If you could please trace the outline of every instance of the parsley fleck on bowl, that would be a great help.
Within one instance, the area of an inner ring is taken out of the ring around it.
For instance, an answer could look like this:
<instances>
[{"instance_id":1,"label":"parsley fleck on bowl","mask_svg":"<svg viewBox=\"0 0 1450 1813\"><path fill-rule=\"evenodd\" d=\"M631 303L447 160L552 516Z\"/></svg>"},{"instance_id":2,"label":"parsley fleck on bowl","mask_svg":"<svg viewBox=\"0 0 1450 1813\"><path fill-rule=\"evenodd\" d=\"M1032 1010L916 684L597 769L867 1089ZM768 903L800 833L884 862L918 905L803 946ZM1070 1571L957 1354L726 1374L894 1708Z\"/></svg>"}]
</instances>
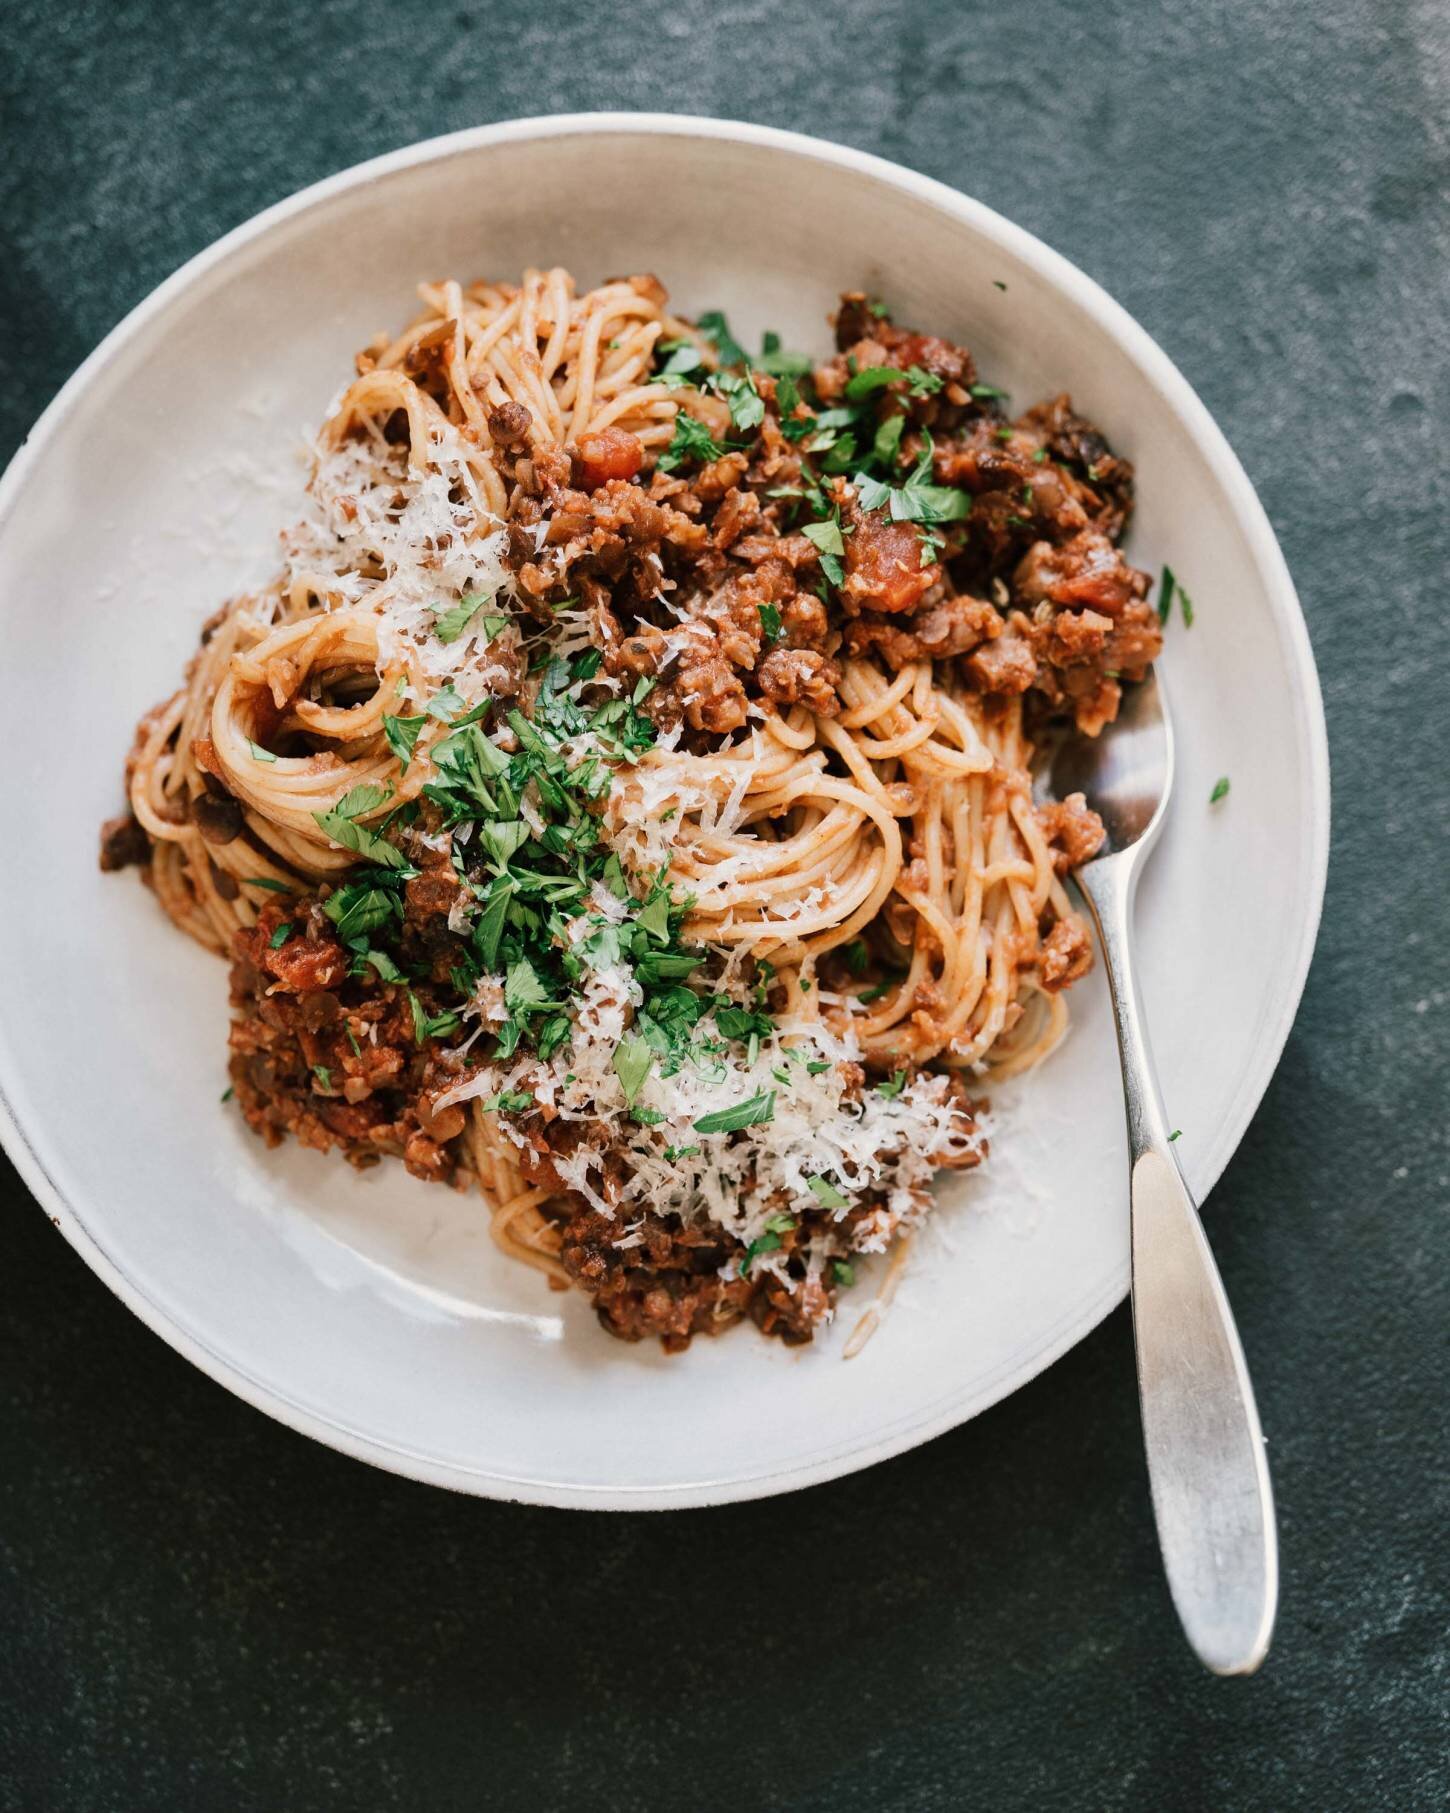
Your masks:
<instances>
[{"instance_id":1,"label":"parsley fleck on bowl","mask_svg":"<svg viewBox=\"0 0 1450 1813\"><path fill-rule=\"evenodd\" d=\"M740 1330L675 1356L610 1340L578 1293L556 1294L492 1247L477 1198L415 1183L396 1165L363 1175L294 1145L269 1153L223 1105L226 968L176 936L142 888L110 885L95 867L97 826L113 811L136 705L170 687L215 602L267 576L275 534L301 492L300 425L320 419L360 346L413 313L413 274L499 275L557 261L588 284L618 271L656 271L683 315L722 309L738 337L826 352L837 296L856 288L886 296L896 315L967 345L991 382L1024 401L1066 390L1140 474L1128 555L1139 568L1173 567L1195 598L1193 626L1174 616L1163 661L1179 735L1178 799L1139 901L1137 943L1158 1063L1189 1185L1201 1201L1224 1168L1268 1083L1297 1006L1317 927L1328 845L1328 777L1319 689L1296 596L1263 510L1223 436L1168 358L1095 284L1024 231L942 185L858 152L754 126L670 116L596 115L512 122L428 142L340 174L261 214L172 275L112 333L58 395L0 485L0 582L17 703L2 833L45 886L11 885L0 898L0 938L13 954L0 1042L4 1142L43 1206L90 1266L158 1333L236 1393L298 1430L384 1468L481 1495L592 1508L696 1506L781 1492L861 1468L941 1433L1019 1387L1079 1339L1124 1297L1129 1271L1121 1091L1101 976L1076 990L1070 1038L1039 1070L998 1090L999 1151L981 1170L948 1182L887 1315L854 1358L843 1350L871 1288L811 1347L792 1350Z\"/></svg>"}]
</instances>

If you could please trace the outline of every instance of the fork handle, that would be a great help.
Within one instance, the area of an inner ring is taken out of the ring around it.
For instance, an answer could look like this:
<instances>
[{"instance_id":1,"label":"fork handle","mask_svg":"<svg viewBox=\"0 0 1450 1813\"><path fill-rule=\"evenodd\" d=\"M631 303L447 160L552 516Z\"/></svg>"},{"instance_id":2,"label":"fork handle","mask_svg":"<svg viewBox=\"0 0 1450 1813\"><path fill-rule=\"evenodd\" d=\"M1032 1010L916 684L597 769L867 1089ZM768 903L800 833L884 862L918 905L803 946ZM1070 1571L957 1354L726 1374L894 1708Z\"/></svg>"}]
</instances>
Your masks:
<instances>
[{"instance_id":1,"label":"fork handle","mask_svg":"<svg viewBox=\"0 0 1450 1813\"><path fill-rule=\"evenodd\" d=\"M1130 923L1137 864L1117 857L1083 870L1077 880L1096 918L1112 999L1125 1092L1130 1152L1132 1304L1141 1412L1155 1520L1170 1590L1186 1636L1206 1667L1221 1675L1250 1674L1267 1654L1277 1603L1277 1538L1270 1480L1253 1392L1233 1317L1198 1212L1175 1162L1130 959Z\"/></svg>"}]
</instances>

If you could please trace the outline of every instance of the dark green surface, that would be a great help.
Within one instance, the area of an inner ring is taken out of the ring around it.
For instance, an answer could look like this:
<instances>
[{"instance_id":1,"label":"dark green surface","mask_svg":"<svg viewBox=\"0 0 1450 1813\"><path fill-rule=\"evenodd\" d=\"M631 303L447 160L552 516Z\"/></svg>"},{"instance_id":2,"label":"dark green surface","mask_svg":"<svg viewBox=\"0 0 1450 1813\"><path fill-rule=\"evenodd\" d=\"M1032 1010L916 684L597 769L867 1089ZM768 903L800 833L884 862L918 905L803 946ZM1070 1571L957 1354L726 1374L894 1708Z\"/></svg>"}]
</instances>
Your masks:
<instances>
[{"instance_id":1,"label":"dark green surface","mask_svg":"<svg viewBox=\"0 0 1450 1813\"><path fill-rule=\"evenodd\" d=\"M1124 1313L1009 1403L907 1458L797 1497L714 1512L593 1518L467 1501L370 1471L287 1432L206 1381L121 1309L11 1181L0 1252L0 1805L21 1809L887 1808L1416 1809L1445 1804L1445 1292L1447 547L1447 14L1428 0L990 6L933 4L589 6L59 6L13 0L0 14L1 458L100 335L182 260L260 207L317 177L408 140L498 117L596 106L713 112L813 130L894 156L980 196L1094 273L1167 347L1219 417L1262 493L1301 589L1325 686L1337 791L1325 927L1299 1022L1260 1115L1215 1197L1209 1227L1255 1370L1280 1503L1286 1581L1276 1653L1252 1682L1214 1682L1181 1649L1158 1570L1142 1474Z\"/></svg>"}]
</instances>

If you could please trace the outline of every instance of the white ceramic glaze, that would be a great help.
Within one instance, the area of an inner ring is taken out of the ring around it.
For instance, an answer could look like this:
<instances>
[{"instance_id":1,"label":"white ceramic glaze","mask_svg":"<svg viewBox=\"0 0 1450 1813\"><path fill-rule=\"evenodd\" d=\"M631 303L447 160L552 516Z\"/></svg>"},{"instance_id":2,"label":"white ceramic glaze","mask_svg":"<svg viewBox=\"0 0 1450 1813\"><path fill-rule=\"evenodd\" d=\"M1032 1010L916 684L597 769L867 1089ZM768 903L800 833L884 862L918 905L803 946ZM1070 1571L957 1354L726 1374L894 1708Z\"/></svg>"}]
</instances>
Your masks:
<instances>
[{"instance_id":1,"label":"white ceramic glaze","mask_svg":"<svg viewBox=\"0 0 1450 1813\"><path fill-rule=\"evenodd\" d=\"M1259 1102L1292 1021L1312 948L1327 861L1328 773L1317 680L1292 585L1262 510L1224 438L1165 355L1095 284L1021 230L941 185L856 152L752 126L665 116L598 115L515 122L432 141L341 174L259 216L176 273L114 331L54 401L0 486L0 600L11 701L0 839L12 855L0 901L0 946L7 954L0 1056L6 1144L38 1197L85 1259L151 1327L229 1388L298 1429L381 1466L478 1494L598 1508L708 1504L787 1490L870 1464L961 1422L1036 1374L1122 1299L1128 1274L1123 1130L1110 1023L1097 979L1074 993L1075 1030L1050 1064L1000 1099L991 1166L952 1188L885 1324L857 1359L840 1358L854 1311L811 1350L791 1352L744 1329L674 1359L606 1338L581 1297L556 1294L491 1250L474 1199L294 1150L269 1154L224 1107L224 968L172 930L135 877L98 874L95 829L120 803L120 769L137 714L173 686L203 619L226 594L262 576L300 480L299 440L349 373L352 350L410 315L416 276L512 274L528 263L566 262L582 280L654 269L685 312L721 305L746 343L774 327L795 347L827 346L826 316L843 286L880 291L903 318L969 344L983 370L1024 403L1066 388L1141 473L1131 556L1150 570L1167 558L1194 591L1197 623L1170 631L1166 667L1182 748L1178 801L1141 893L1141 969L1164 1088L1191 1187L1206 1196ZM1209 790L1225 771L1234 791L1210 811Z\"/></svg>"}]
</instances>

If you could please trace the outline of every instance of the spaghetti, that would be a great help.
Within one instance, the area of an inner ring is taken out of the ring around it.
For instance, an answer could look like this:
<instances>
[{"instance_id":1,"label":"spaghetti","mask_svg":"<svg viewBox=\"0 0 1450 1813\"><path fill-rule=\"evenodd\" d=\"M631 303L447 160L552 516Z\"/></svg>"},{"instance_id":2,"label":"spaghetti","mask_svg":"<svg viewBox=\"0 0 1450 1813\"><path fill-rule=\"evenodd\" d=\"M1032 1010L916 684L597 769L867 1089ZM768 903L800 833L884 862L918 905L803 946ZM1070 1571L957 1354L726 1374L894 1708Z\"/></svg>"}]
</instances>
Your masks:
<instances>
[{"instance_id":1,"label":"spaghetti","mask_svg":"<svg viewBox=\"0 0 1450 1813\"><path fill-rule=\"evenodd\" d=\"M424 284L424 312L400 337L367 347L317 439L305 515L284 534L284 569L267 589L235 598L208 623L181 690L142 720L128 766L129 816L106 827L103 867L139 859L171 919L233 963L232 1085L254 1130L481 1189L499 1245L555 1282L588 1289L608 1329L677 1346L747 1315L786 1339L807 1339L853 1277L853 1255L898 1243L925 1212L931 1174L984 1156L973 1085L1038 1063L1065 1030L1064 991L1091 959L1062 877L1096 849L1102 830L1080 799L1039 811L1031 799L1032 738L1055 720L1094 734L1160 646L1145 582L1116 548L1131 505L1131 471L1062 397L1010 422L961 347L904 329L856 294L842 299L834 358L742 352L721 316L676 320L652 276L615 280L584 294L557 268L510 284Z\"/></svg>"}]
</instances>

